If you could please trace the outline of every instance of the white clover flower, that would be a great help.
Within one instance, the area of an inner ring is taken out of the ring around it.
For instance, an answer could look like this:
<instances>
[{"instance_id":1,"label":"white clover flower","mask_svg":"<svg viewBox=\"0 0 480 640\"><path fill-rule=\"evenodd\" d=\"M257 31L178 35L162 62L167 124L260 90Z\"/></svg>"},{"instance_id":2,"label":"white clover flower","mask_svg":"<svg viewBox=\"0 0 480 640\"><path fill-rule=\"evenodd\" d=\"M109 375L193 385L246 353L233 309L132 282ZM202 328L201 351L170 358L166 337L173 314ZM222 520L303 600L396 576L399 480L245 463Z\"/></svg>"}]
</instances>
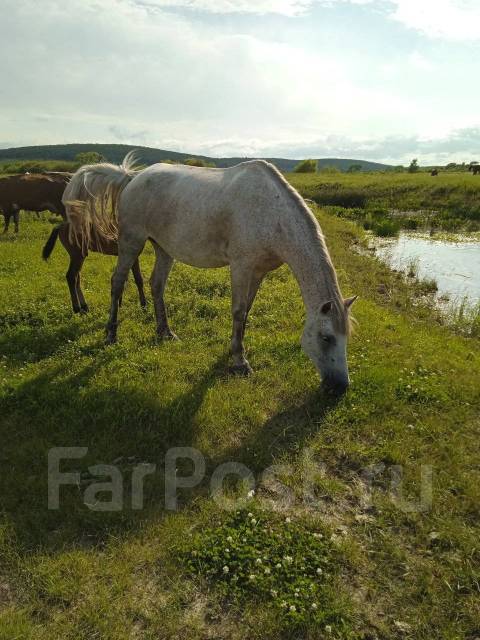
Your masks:
<instances>
[{"instance_id":1,"label":"white clover flower","mask_svg":"<svg viewBox=\"0 0 480 640\"><path fill-rule=\"evenodd\" d=\"M247 540L246 536L245 538L244 536L242 539L242 543L243 541L245 543Z\"/></svg>"},{"instance_id":2,"label":"white clover flower","mask_svg":"<svg viewBox=\"0 0 480 640\"><path fill-rule=\"evenodd\" d=\"M255 580L256 578L255 574L250 574L249 576L249 580Z\"/></svg>"},{"instance_id":3,"label":"white clover flower","mask_svg":"<svg viewBox=\"0 0 480 640\"><path fill-rule=\"evenodd\" d=\"M295 605L291 605L289 608L290 612L296 612L296 607Z\"/></svg>"},{"instance_id":4,"label":"white clover flower","mask_svg":"<svg viewBox=\"0 0 480 640\"><path fill-rule=\"evenodd\" d=\"M227 547L225 550L226 553L229 553L230 551L229 547L228 549Z\"/></svg>"},{"instance_id":5,"label":"white clover flower","mask_svg":"<svg viewBox=\"0 0 480 640\"><path fill-rule=\"evenodd\" d=\"M287 564L291 564L293 562L293 558L292 557L287 555L288 556L284 556L284 559Z\"/></svg>"},{"instance_id":6,"label":"white clover flower","mask_svg":"<svg viewBox=\"0 0 480 640\"><path fill-rule=\"evenodd\" d=\"M317 539L322 539L323 537L323 535L319 533L313 533L313 537Z\"/></svg>"},{"instance_id":7,"label":"white clover flower","mask_svg":"<svg viewBox=\"0 0 480 640\"><path fill-rule=\"evenodd\" d=\"M285 520L285 522L288 523L286 524L291 523L291 519L290 517L286 517Z\"/></svg>"},{"instance_id":8,"label":"white clover flower","mask_svg":"<svg viewBox=\"0 0 480 640\"><path fill-rule=\"evenodd\" d=\"M262 560L261 558L257 558L255 561L256 564L258 565L262 564Z\"/></svg>"},{"instance_id":9,"label":"white clover flower","mask_svg":"<svg viewBox=\"0 0 480 640\"><path fill-rule=\"evenodd\" d=\"M253 489L251 490L247 493L247 498L253 498L255 494L255 492Z\"/></svg>"},{"instance_id":10,"label":"white clover flower","mask_svg":"<svg viewBox=\"0 0 480 640\"><path fill-rule=\"evenodd\" d=\"M228 536L226 540L230 543L234 541L233 540L232 536Z\"/></svg>"},{"instance_id":11,"label":"white clover flower","mask_svg":"<svg viewBox=\"0 0 480 640\"><path fill-rule=\"evenodd\" d=\"M226 564L223 568L223 572L224 574L228 574L229 572L229 568Z\"/></svg>"},{"instance_id":12,"label":"white clover flower","mask_svg":"<svg viewBox=\"0 0 480 640\"><path fill-rule=\"evenodd\" d=\"M277 597L278 593L276 590L272 589L270 592L273 597Z\"/></svg>"},{"instance_id":13,"label":"white clover flower","mask_svg":"<svg viewBox=\"0 0 480 640\"><path fill-rule=\"evenodd\" d=\"M271 572L270 568L266 567L264 570L265 574L269 575Z\"/></svg>"},{"instance_id":14,"label":"white clover flower","mask_svg":"<svg viewBox=\"0 0 480 640\"><path fill-rule=\"evenodd\" d=\"M316 570L317 575L320 575L324 572L323 571L319 566Z\"/></svg>"},{"instance_id":15,"label":"white clover flower","mask_svg":"<svg viewBox=\"0 0 480 640\"><path fill-rule=\"evenodd\" d=\"M330 634L331 632L332 634L332 627L330 625L326 625L325 628L326 633Z\"/></svg>"},{"instance_id":16,"label":"white clover flower","mask_svg":"<svg viewBox=\"0 0 480 640\"><path fill-rule=\"evenodd\" d=\"M287 607L287 603L286 601L282 601L281 606L283 608Z\"/></svg>"},{"instance_id":17,"label":"white clover flower","mask_svg":"<svg viewBox=\"0 0 480 640\"><path fill-rule=\"evenodd\" d=\"M317 610L318 607L316 603L312 603L311 607L313 610Z\"/></svg>"},{"instance_id":18,"label":"white clover flower","mask_svg":"<svg viewBox=\"0 0 480 640\"><path fill-rule=\"evenodd\" d=\"M283 567L282 566L281 563L277 563L275 566L275 568L279 569Z\"/></svg>"},{"instance_id":19,"label":"white clover flower","mask_svg":"<svg viewBox=\"0 0 480 640\"><path fill-rule=\"evenodd\" d=\"M251 524L254 525L257 523L257 520L254 518L251 519Z\"/></svg>"},{"instance_id":20,"label":"white clover flower","mask_svg":"<svg viewBox=\"0 0 480 640\"><path fill-rule=\"evenodd\" d=\"M248 515L249 518L252 518L253 517L253 513L249 512Z\"/></svg>"}]
</instances>

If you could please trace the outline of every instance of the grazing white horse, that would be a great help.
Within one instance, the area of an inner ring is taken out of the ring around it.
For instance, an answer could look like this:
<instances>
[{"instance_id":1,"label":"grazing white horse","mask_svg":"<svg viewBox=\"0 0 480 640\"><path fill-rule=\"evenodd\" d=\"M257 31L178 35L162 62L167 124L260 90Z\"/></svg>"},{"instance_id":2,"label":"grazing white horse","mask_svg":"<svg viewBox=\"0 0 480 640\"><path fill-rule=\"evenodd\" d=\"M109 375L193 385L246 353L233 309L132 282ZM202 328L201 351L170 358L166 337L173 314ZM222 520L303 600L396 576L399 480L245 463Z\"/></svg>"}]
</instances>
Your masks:
<instances>
[{"instance_id":1,"label":"grazing white horse","mask_svg":"<svg viewBox=\"0 0 480 640\"><path fill-rule=\"evenodd\" d=\"M105 163L83 167L77 171L65 191L63 199L73 232L86 239L92 228L119 242L119 258L112 281L110 317L107 326L107 342L112 343L116 340L118 306L129 271L149 239L157 255L151 281L159 338L175 338L168 323L163 296L167 279L174 260L200 268L231 267L233 329L231 345L233 371L243 374L252 372L243 347L246 319L260 285L266 273L287 262L299 284L306 310L306 321L302 338L303 349L312 360L327 386L338 391L345 391L349 383L346 348L349 331L349 308L356 298L342 299L335 272L319 224L301 197L287 182L274 166L262 160L247 161L226 169L201 168L181 165L157 164L140 171L133 170L131 156L127 156L120 166Z\"/></svg>"}]
</instances>

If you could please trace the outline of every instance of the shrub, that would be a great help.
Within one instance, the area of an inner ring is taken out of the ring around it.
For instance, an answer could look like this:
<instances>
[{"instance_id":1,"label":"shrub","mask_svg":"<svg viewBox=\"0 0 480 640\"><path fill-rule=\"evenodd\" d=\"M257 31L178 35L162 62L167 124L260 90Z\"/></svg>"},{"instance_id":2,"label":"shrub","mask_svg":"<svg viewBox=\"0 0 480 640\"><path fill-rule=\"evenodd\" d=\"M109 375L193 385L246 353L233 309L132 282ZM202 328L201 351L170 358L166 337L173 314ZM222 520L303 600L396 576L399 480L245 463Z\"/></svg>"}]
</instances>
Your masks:
<instances>
[{"instance_id":1,"label":"shrub","mask_svg":"<svg viewBox=\"0 0 480 640\"><path fill-rule=\"evenodd\" d=\"M333 175L341 173L339 169L338 168L334 166L327 165L320 168L320 173L328 175Z\"/></svg>"},{"instance_id":2,"label":"shrub","mask_svg":"<svg viewBox=\"0 0 480 640\"><path fill-rule=\"evenodd\" d=\"M383 219L374 221L371 228L374 234L381 237L390 237L397 236L399 232L400 228L400 224L396 221L385 218Z\"/></svg>"},{"instance_id":3,"label":"shrub","mask_svg":"<svg viewBox=\"0 0 480 640\"><path fill-rule=\"evenodd\" d=\"M318 164L317 160L313 159L306 159L301 161L294 167L293 171L297 173L313 173L317 172L317 168Z\"/></svg>"},{"instance_id":4,"label":"shrub","mask_svg":"<svg viewBox=\"0 0 480 640\"><path fill-rule=\"evenodd\" d=\"M328 205L346 208L365 208L367 204L367 195L364 191L348 188L343 188L339 185L324 185L313 198L319 205Z\"/></svg>"},{"instance_id":5,"label":"shrub","mask_svg":"<svg viewBox=\"0 0 480 640\"><path fill-rule=\"evenodd\" d=\"M408 171L410 173L417 173L419 170L418 160L417 159L413 159L409 166Z\"/></svg>"},{"instance_id":6,"label":"shrub","mask_svg":"<svg viewBox=\"0 0 480 640\"><path fill-rule=\"evenodd\" d=\"M95 151L87 151L78 153L75 157L75 161L80 165L88 165L100 163L105 161L107 159L103 155Z\"/></svg>"}]
</instances>

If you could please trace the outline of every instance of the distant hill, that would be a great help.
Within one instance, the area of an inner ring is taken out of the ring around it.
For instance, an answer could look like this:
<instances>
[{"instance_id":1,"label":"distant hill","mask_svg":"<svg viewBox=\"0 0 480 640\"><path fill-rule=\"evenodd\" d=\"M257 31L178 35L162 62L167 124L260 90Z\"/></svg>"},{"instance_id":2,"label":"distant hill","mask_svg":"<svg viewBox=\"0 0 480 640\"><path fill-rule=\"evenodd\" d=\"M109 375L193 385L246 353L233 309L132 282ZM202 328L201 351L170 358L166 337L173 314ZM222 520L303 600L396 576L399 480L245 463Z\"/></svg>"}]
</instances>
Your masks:
<instances>
[{"instance_id":1,"label":"distant hill","mask_svg":"<svg viewBox=\"0 0 480 640\"><path fill-rule=\"evenodd\" d=\"M228 167L253 158L239 157L216 158L194 154L184 153L147 147L118 144L66 144L62 145L50 145L21 147L6 149L0 149L0 162L4 162L20 160L56 160L73 161L79 152L96 151L104 156L108 161L119 163L129 151L137 150L139 161L147 165L163 161L168 159L180 162L192 157L201 158L207 161L214 162L217 167ZM361 160L350 159L327 158L318 160L319 167L332 166L344 171L348 169L352 164L360 164L363 171L378 171L388 169L389 165ZM282 171L292 171L299 160L279 158L264 158L274 164Z\"/></svg>"}]
</instances>

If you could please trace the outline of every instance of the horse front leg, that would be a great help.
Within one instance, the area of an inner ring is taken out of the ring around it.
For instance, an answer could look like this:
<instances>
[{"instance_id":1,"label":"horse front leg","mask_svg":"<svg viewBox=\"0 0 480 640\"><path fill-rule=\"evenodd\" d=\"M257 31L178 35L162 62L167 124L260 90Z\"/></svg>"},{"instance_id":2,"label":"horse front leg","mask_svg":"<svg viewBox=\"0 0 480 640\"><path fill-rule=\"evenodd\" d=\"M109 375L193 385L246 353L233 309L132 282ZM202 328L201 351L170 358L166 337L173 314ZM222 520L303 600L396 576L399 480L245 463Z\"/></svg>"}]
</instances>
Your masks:
<instances>
[{"instance_id":1,"label":"horse front leg","mask_svg":"<svg viewBox=\"0 0 480 640\"><path fill-rule=\"evenodd\" d=\"M3 232L4 234L8 232L10 221L11 215L12 215L10 211L5 211L4 214L4 230Z\"/></svg>"},{"instance_id":2,"label":"horse front leg","mask_svg":"<svg viewBox=\"0 0 480 640\"><path fill-rule=\"evenodd\" d=\"M243 342L246 325L247 317L263 277L263 273L260 274L250 267L246 267L241 265L231 264L231 271L232 293L232 318L233 324L232 328L231 353L233 360L233 364L230 370L235 374L247 376L252 373L252 369L248 361L245 356L245 351Z\"/></svg>"},{"instance_id":3,"label":"horse front leg","mask_svg":"<svg viewBox=\"0 0 480 640\"><path fill-rule=\"evenodd\" d=\"M164 293L168 276L173 264L173 259L156 243L152 241L156 257L154 268L150 280L151 289L154 306L157 325L156 334L159 339L175 339L178 337L170 330L164 299Z\"/></svg>"}]
</instances>

